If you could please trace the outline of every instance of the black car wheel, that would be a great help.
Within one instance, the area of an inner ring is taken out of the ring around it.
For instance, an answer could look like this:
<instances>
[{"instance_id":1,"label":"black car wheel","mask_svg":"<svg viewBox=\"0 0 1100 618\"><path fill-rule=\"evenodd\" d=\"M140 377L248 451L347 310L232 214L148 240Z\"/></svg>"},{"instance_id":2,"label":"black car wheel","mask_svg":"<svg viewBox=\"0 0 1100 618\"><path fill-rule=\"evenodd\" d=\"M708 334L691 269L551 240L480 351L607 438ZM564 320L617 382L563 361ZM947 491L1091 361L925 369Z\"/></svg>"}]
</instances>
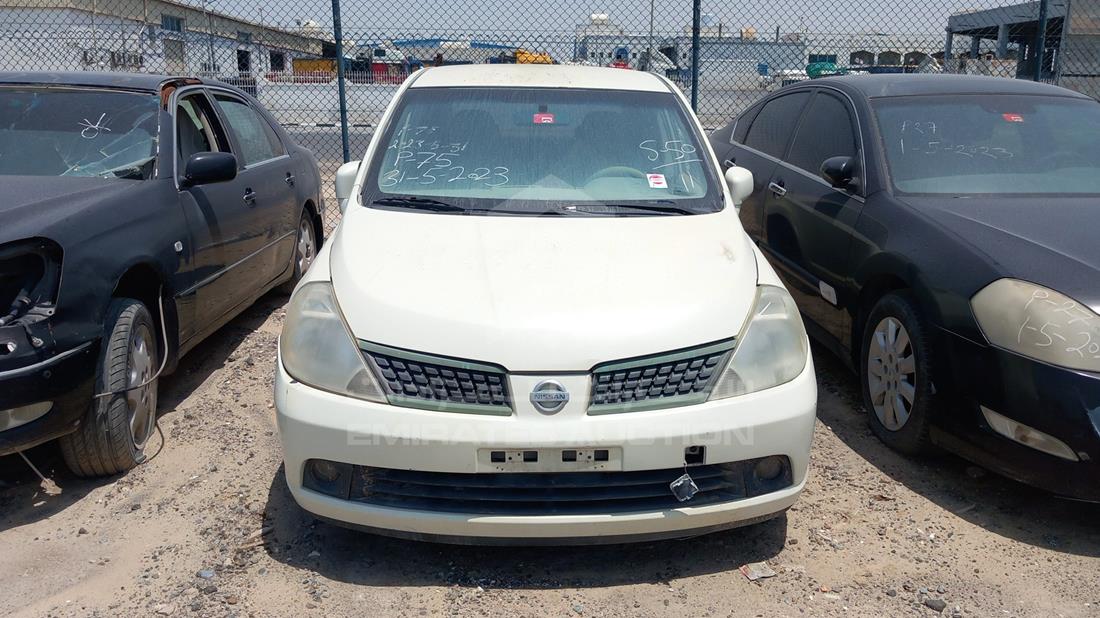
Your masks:
<instances>
[{"instance_id":1,"label":"black car wheel","mask_svg":"<svg viewBox=\"0 0 1100 618\"><path fill-rule=\"evenodd\" d=\"M318 245L312 220L309 212L304 210L301 216L296 239L292 277L280 287L281 291L288 294L292 293L297 284L308 269L316 255Z\"/></svg>"},{"instance_id":2,"label":"black car wheel","mask_svg":"<svg viewBox=\"0 0 1100 618\"><path fill-rule=\"evenodd\" d=\"M157 393L157 380L148 383L159 367L155 322L144 304L135 299L114 299L108 310L104 339L95 383L98 394L129 389L114 395L94 399L86 417L78 430L60 439L60 447L67 465L77 475L87 477L113 475L130 469L145 460L145 447L156 427Z\"/></svg>"},{"instance_id":3,"label":"black car wheel","mask_svg":"<svg viewBox=\"0 0 1100 618\"><path fill-rule=\"evenodd\" d=\"M882 297L870 312L864 326L860 369L862 389L865 406L869 412L872 429L881 440L891 447L902 452L913 454L927 450L930 412L933 398L931 356L927 327L911 294L904 292L895 292Z\"/></svg>"}]
</instances>

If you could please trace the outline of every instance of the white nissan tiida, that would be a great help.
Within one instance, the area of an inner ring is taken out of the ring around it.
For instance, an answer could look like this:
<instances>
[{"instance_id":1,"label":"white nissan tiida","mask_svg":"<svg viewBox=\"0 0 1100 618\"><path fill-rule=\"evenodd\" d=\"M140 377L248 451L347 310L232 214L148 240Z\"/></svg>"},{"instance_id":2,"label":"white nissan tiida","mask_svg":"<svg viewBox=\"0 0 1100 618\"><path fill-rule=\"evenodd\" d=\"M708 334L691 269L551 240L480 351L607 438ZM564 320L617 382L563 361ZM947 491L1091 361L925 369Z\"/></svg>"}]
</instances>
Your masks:
<instances>
[{"instance_id":1,"label":"white nissan tiida","mask_svg":"<svg viewBox=\"0 0 1100 618\"><path fill-rule=\"evenodd\" d=\"M736 207L752 190L752 174L734 166L723 174L696 119L675 85L645 72L577 66L484 65L430 68L407 79L384 114L362 162L343 165L335 180L344 218L291 297L280 342L275 398L289 489L302 508L323 519L384 534L449 542L551 544L610 542L689 536L769 519L791 507L805 484L816 408L816 383L806 334L793 299L742 230Z\"/></svg>"}]
</instances>

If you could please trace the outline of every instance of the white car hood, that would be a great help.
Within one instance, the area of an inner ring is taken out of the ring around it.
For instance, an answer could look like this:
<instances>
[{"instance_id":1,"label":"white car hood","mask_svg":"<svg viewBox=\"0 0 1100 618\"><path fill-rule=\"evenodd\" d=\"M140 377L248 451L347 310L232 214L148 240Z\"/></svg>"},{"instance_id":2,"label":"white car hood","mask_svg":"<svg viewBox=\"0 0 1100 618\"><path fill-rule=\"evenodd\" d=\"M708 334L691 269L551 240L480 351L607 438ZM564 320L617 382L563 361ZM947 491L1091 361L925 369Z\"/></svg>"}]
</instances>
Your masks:
<instances>
[{"instance_id":1,"label":"white car hood","mask_svg":"<svg viewBox=\"0 0 1100 618\"><path fill-rule=\"evenodd\" d=\"M415 351L498 364L513 372L586 371L598 363L670 351L733 337L739 332L755 298L757 267L753 250L732 208L713 215L632 217L510 217L387 211L353 205L342 221L331 248L330 271L338 302L356 338Z\"/></svg>"}]
</instances>

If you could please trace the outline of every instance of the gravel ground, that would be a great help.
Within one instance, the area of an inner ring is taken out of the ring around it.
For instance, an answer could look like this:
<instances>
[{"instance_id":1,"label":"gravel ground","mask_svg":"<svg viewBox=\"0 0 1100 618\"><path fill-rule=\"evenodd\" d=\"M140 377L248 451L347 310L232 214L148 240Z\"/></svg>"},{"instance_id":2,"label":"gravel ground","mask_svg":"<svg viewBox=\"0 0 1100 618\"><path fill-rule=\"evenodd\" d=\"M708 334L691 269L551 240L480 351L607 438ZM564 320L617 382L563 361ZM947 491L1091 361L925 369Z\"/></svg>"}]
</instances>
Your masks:
<instances>
[{"instance_id":1,"label":"gravel ground","mask_svg":"<svg viewBox=\"0 0 1100 618\"><path fill-rule=\"evenodd\" d=\"M276 338L283 320L285 297L270 295L193 351L162 385L160 422L164 440L154 439L152 460L123 477L87 482L67 475L54 446L39 447L29 454L62 488L58 496L46 491L17 457L0 458L0 616L326 616L330 615L571 616L668 615L713 616L1098 616L1100 607L1100 506L1062 501L984 472L948 455L915 461L886 450L872 435L859 404L855 380L822 350L815 350L820 386L819 418L808 485L799 502L783 518L748 528L687 540L628 546L564 548L493 548L455 547L380 538L319 523L296 507L285 487L271 395ZM766 560L777 575L750 583L738 567Z\"/></svg>"}]
</instances>

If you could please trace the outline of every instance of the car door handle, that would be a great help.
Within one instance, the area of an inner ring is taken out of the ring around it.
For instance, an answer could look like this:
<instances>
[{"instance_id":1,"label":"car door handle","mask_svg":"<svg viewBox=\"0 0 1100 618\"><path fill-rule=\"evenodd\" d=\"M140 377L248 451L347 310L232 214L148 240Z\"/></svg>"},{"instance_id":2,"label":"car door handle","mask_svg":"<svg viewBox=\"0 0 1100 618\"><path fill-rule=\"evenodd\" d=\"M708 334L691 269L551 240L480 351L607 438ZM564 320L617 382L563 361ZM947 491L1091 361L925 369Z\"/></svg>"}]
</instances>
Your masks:
<instances>
[{"instance_id":1,"label":"car door handle","mask_svg":"<svg viewBox=\"0 0 1100 618\"><path fill-rule=\"evenodd\" d=\"M250 188L246 188L243 199L248 206L254 205L257 197L257 193Z\"/></svg>"},{"instance_id":2,"label":"car door handle","mask_svg":"<svg viewBox=\"0 0 1100 618\"><path fill-rule=\"evenodd\" d=\"M285 178L285 182L290 186L294 186L295 182L295 178L294 175L289 172L288 171Z\"/></svg>"},{"instance_id":3,"label":"car door handle","mask_svg":"<svg viewBox=\"0 0 1100 618\"><path fill-rule=\"evenodd\" d=\"M769 189L775 196L780 197L784 196L787 191L783 186L772 181L769 185Z\"/></svg>"}]
</instances>

